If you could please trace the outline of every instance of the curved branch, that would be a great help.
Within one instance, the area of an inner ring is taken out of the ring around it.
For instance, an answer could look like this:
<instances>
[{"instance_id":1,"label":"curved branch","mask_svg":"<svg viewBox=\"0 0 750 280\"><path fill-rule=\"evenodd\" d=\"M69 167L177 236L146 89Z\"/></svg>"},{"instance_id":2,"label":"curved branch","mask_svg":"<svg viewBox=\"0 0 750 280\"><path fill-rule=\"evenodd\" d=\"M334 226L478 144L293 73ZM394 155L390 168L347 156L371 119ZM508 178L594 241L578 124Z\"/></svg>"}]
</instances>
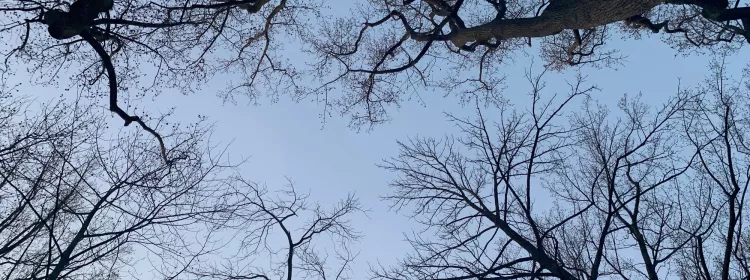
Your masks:
<instances>
[{"instance_id":1,"label":"curved branch","mask_svg":"<svg viewBox=\"0 0 750 280\"><path fill-rule=\"evenodd\" d=\"M158 140L161 151L161 155L166 164L170 164L174 161L168 159L166 153L166 147L162 138L161 135L151 128L139 117L130 115L120 108L117 101L118 91L116 72L110 56L103 47L93 36L88 30L83 30L80 35L97 53L101 59L103 65L107 72L108 76L110 93L109 104L109 110L117 114L122 119L126 122L123 126L127 126L134 122L138 123L142 128L154 136Z\"/></svg>"}]
</instances>

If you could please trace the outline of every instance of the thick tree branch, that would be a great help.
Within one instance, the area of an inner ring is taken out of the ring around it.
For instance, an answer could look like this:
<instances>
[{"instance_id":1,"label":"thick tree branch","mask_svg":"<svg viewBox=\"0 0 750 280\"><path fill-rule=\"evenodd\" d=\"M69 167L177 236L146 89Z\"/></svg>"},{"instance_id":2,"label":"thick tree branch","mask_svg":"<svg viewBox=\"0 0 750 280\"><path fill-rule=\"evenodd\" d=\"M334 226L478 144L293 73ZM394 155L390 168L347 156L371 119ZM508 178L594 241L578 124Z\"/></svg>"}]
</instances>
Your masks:
<instances>
[{"instance_id":1,"label":"thick tree branch","mask_svg":"<svg viewBox=\"0 0 750 280\"><path fill-rule=\"evenodd\" d=\"M198 25L206 23L204 22L199 22L183 21L168 23L161 23L141 22L129 20L121 19L101 18L93 21L92 25L112 24L119 25L125 25L141 27L148 28L161 28L174 27L184 25Z\"/></svg>"},{"instance_id":2,"label":"thick tree branch","mask_svg":"<svg viewBox=\"0 0 750 280\"><path fill-rule=\"evenodd\" d=\"M461 46L469 42L477 41L484 42L494 39L536 37L544 37L556 34L566 29L588 29L623 20L643 13L663 3L663 0L614 0L610 1L592 0L579 0L577 1L568 1L545 9L541 15L528 18L506 19L497 19L481 25L461 30L455 30L448 35L454 45Z\"/></svg>"},{"instance_id":3,"label":"thick tree branch","mask_svg":"<svg viewBox=\"0 0 750 280\"><path fill-rule=\"evenodd\" d=\"M110 56L100 43L93 37L89 31L85 30L80 35L97 53L101 59L104 66L107 72L108 76L110 93L109 98L109 109L125 121L124 126L128 126L133 122L137 122L142 128L157 138L159 143L162 157L166 164L170 164L174 161L168 159L166 153L166 147L164 142L162 136L150 127L138 116L131 116L119 107L117 99L118 95L118 87L117 83L116 72Z\"/></svg>"}]
</instances>

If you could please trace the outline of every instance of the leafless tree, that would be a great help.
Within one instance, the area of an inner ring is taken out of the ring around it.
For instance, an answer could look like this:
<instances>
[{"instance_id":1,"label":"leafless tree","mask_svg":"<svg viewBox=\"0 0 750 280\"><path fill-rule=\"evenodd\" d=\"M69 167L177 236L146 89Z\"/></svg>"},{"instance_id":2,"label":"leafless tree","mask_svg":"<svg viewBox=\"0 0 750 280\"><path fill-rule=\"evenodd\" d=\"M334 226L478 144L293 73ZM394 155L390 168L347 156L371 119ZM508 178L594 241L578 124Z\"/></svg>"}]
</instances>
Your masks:
<instances>
[{"instance_id":1,"label":"leafless tree","mask_svg":"<svg viewBox=\"0 0 750 280\"><path fill-rule=\"evenodd\" d=\"M462 136L443 139L422 138L401 144L401 155L385 162L384 167L400 175L392 184L394 193L388 198L398 210L407 211L424 226L422 231L410 239L414 252L394 267L373 267L374 279L744 279L748 277L744 206L750 174L744 133L747 129L748 85L729 80L720 62L704 87L688 90L683 89L661 107L647 105L638 98L624 97L618 105L618 115L588 97L589 90L574 82L570 96L554 102L542 99L540 77L531 77L533 105L529 112L500 107L500 114L489 118L481 109L476 120L452 118L463 130ZM569 109L575 103L582 104L582 110L575 112Z\"/></svg>"},{"instance_id":2,"label":"leafless tree","mask_svg":"<svg viewBox=\"0 0 750 280\"><path fill-rule=\"evenodd\" d=\"M347 13L330 10L319 1L275 0L166 0L152 1L130 0L76 0L72 4L56 1L7 0L0 4L0 33L4 37L5 72L17 74L27 69L42 81L55 86L68 77L67 87L83 87L93 94L110 96L109 108L128 123L135 122L148 129L147 122L122 109L117 96L155 94L170 87L188 93L198 90L216 73L231 80L222 95L231 101L241 93L254 99L266 93L275 99L282 93L297 98L319 98L325 105L327 115L333 110L352 116L353 124L373 124L388 120L387 107L425 89L440 89L461 94L467 99L497 97L503 77L498 67L517 50L538 42L544 59L553 67L582 64L607 65L618 61L616 50L605 47L613 35L640 35L662 32L666 41L682 50L738 49L750 38L745 26L750 11L746 1L707 0L358 0L352 3L357 9Z\"/></svg>"},{"instance_id":3,"label":"leafless tree","mask_svg":"<svg viewBox=\"0 0 750 280\"><path fill-rule=\"evenodd\" d=\"M498 86L503 77L500 66L504 60L514 56L514 52L536 43L548 66L560 69L570 65L589 64L595 66L606 66L619 62L618 50L606 47L612 36L631 35L637 38L647 33L663 33L666 41L682 51L722 49L735 49L745 44L747 37L742 17L747 17L746 1L713 1L630 0L616 1L584 0L465 0L373 1L361 10L360 17L369 20L359 27L352 27L362 20L346 18L330 25L314 46L319 55L319 70L336 69L334 80L344 85L338 89L346 89L344 107L357 109L355 115L362 123L378 122L387 118L387 105L396 104L405 96L419 91L414 88L440 88L473 98L496 98L502 88Z\"/></svg>"},{"instance_id":4,"label":"leafless tree","mask_svg":"<svg viewBox=\"0 0 750 280\"><path fill-rule=\"evenodd\" d=\"M264 186L238 178L234 187L241 195L245 204L235 213L239 218L227 227L234 237L227 249L216 254L215 261L199 263L185 272L187 276L194 276L198 279L278 279L285 280L298 279L343 280L351 279L351 265L357 255L351 248L352 243L358 240L361 235L348 224L353 214L363 213L360 203L354 196L350 195L329 209L309 202L309 196L297 192L291 182L284 188L272 193Z\"/></svg>"},{"instance_id":5,"label":"leafless tree","mask_svg":"<svg viewBox=\"0 0 750 280\"><path fill-rule=\"evenodd\" d=\"M747 216L744 212L750 178L750 159L747 148L748 112L748 84L731 80L725 70L724 61L713 64L713 73L706 85L699 89L699 93L711 97L697 102L684 116L682 126L686 133L688 142L696 150L696 162L693 175L688 182L691 190L695 193L688 205L692 206L694 213L688 221L692 224L709 223L703 230L690 233L690 245L679 256L679 272L686 279L744 279L750 277L750 267L748 262L747 231Z\"/></svg>"},{"instance_id":6,"label":"leafless tree","mask_svg":"<svg viewBox=\"0 0 750 280\"><path fill-rule=\"evenodd\" d=\"M128 263L128 255L135 250L146 249L168 255L191 254L182 235L192 230L222 222L236 205L224 201L231 192L223 191L222 184L210 181L222 168L203 144L207 130L200 126L189 126L165 135L172 147L168 153L178 154L185 160L174 164L163 163L160 149L139 134L125 133L112 138L94 107L77 104L56 103L42 108L40 115L34 115L39 109L17 98L5 97L0 104L2 114L0 154L0 201L3 210L0 216L0 264L3 278L9 279L117 279L119 269Z\"/></svg>"},{"instance_id":7,"label":"leafless tree","mask_svg":"<svg viewBox=\"0 0 750 280\"><path fill-rule=\"evenodd\" d=\"M223 272L236 277L250 277L247 271L223 270L222 263L213 266L207 261L216 256L232 259L231 265L238 265L272 245L265 242L279 236L288 241L287 258L276 267L292 278L292 268L296 270L295 279L302 275L318 279L347 279L349 264L355 256L347 247L359 237L348 224L349 215L360 210L358 201L351 195L330 210L308 202L290 186L287 191L274 197L261 188L242 179L232 167L221 161L223 151L212 147L207 143L209 128L198 124L174 127L171 132L162 126L163 137L170 147L167 153L178 155L181 160L169 163L163 161L161 148L139 133L125 132L114 134L107 127L95 107L61 102L39 107L37 103L4 94L0 99L0 275L3 279L127 279L128 273L149 266L138 259L154 255L150 265L154 271L140 277L171 279L200 276L199 272ZM331 271L322 252L318 252L315 245L322 236L335 237L340 250L334 252L343 262L339 270ZM231 255L218 255L233 244L236 251ZM310 223L294 223L296 217L310 218ZM275 227L283 231L277 235L270 235ZM304 226L300 232L296 225Z\"/></svg>"}]
</instances>

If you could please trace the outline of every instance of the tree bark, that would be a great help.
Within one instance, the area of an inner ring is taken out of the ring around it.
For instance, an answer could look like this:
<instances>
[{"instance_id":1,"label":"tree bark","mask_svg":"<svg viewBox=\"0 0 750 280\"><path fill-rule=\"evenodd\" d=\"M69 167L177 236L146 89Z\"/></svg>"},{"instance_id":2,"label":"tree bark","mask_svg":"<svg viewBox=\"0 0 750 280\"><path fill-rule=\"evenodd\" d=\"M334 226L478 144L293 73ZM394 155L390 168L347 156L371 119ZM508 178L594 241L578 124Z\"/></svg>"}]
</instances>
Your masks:
<instances>
[{"instance_id":1,"label":"tree bark","mask_svg":"<svg viewBox=\"0 0 750 280\"><path fill-rule=\"evenodd\" d=\"M451 32L448 36L454 45L461 46L469 42L477 41L484 42L494 38L499 39L534 37L544 37L556 34L567 29L586 29L604 25L623 20L633 16L642 14L665 2L665 0L554 0L541 15L528 18L506 19L497 19L484 24Z\"/></svg>"}]
</instances>

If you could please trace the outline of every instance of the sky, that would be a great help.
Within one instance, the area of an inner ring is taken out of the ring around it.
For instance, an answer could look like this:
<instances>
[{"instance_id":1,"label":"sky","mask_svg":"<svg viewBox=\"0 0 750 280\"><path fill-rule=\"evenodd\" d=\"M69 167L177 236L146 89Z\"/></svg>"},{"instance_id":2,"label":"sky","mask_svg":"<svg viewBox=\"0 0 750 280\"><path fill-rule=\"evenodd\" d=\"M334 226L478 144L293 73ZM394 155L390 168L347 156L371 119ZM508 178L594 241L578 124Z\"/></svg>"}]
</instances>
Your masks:
<instances>
[{"instance_id":1,"label":"sky","mask_svg":"<svg viewBox=\"0 0 750 280\"><path fill-rule=\"evenodd\" d=\"M416 136L441 137L455 132L456 128L448 122L444 112L466 117L475 117L475 107L460 105L457 98L436 92L421 92L425 105L414 101L405 101L400 109L393 108L392 121L378 126L372 132L357 132L347 127L348 118L336 116L328 118L323 128L319 116L322 108L319 103L304 101L298 103L282 97L277 104L262 100L258 106L223 104L209 89L195 95L166 94L157 99L165 105L177 107L176 117L182 115L189 118L198 114L209 116L209 120L216 123L214 139L230 144L229 153L236 159L249 155L249 161L242 168L244 176L251 180L267 183L270 188L285 185L285 175L293 180L297 189L310 191L312 200L320 201L324 205L344 197L353 191L370 211L367 217L358 217L352 224L365 235L358 247L360 251L355 268L357 279L366 278L365 270L368 262L390 263L410 251L403 234L417 229L414 222L400 214L389 211L388 204L378 198L389 193L388 183L395 175L378 168L376 164L399 153L395 142ZM644 99L654 106L673 96L680 82L683 87L699 85L706 76L711 57L699 55L684 57L654 36L640 41L618 40L612 45L628 56L622 66L615 69L582 68L582 74L587 75L588 84L600 86L601 91L594 93L594 99L613 106L626 93L630 95L643 93ZM524 73L535 59L534 73L541 71L541 63L532 49L529 56L520 55L515 63L502 68L508 75L504 96L519 104L515 109L524 109L524 103L528 104L530 88L524 77ZM560 73L551 72L545 77L548 84L545 94L567 93L566 80L574 81L575 72L569 69ZM733 57L733 62L729 64L730 73L738 77L745 62L750 61L750 53L745 51ZM545 198L538 197L536 203L546 204Z\"/></svg>"},{"instance_id":2,"label":"sky","mask_svg":"<svg viewBox=\"0 0 750 280\"><path fill-rule=\"evenodd\" d=\"M400 108L392 108L392 121L378 126L370 132L358 132L349 128L347 117L334 116L327 119L325 126L321 126L322 105L310 100L299 102L283 97L276 103L261 99L258 107L238 101L238 105L223 103L210 86L201 92L189 95L166 91L151 103L145 98L141 103L153 112L176 106L174 118L190 122L196 120L198 115L206 115L215 126L213 141L229 145L229 158L236 161L246 157L250 158L241 168L243 176L250 180L267 184L271 188L286 185L285 176L290 177L298 190L311 192L311 200L328 206L353 191L370 211L367 216L356 216L352 225L365 235L356 248L361 252L354 267L355 279L366 278L365 270L368 262L392 263L410 250L404 241L404 233L415 229L415 223L400 214L389 211L388 204L378 198L389 193L388 183L395 175L378 168L376 164L387 158L398 154L396 141L416 136L443 137L457 130L447 119L444 112L467 117L475 116L474 106L462 106L454 96L445 97L439 92L420 92L424 104L413 101L405 101ZM711 57L701 55L681 56L656 36L638 41L613 39L612 47L620 50L627 57L622 66L615 69L582 68L582 73L588 76L588 83L602 88L593 95L599 101L614 105L625 93L634 94L642 92L647 100L657 104L674 95L680 77L684 86L696 86L705 78ZM530 90L523 75L532 60L536 60L534 72L540 71L541 61L536 50L532 48L527 56L520 52L515 62L502 68L508 75L504 96L522 108L529 100L526 95ZM549 73L547 94L568 93L564 81L574 79L575 71L569 69L561 73ZM734 56L729 71L739 78L739 71L750 58L750 53L743 51ZM121 120L114 116L110 120L112 124L121 124ZM60 91L51 89L49 95L58 96ZM536 203L545 203L544 198L539 197ZM217 80L218 86L227 81Z\"/></svg>"}]
</instances>

